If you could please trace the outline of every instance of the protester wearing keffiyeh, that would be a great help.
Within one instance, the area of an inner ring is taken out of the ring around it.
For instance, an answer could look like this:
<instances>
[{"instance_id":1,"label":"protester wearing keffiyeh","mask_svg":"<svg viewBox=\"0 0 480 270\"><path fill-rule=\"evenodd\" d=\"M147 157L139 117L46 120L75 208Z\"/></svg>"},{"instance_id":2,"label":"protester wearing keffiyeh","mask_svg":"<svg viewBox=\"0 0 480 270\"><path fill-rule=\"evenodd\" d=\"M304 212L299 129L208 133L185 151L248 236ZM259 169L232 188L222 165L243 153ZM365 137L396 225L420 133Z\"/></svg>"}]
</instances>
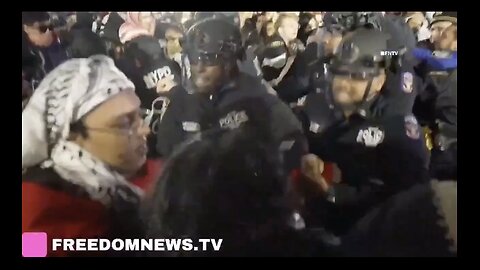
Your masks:
<instances>
[{"instance_id":1,"label":"protester wearing keffiyeh","mask_svg":"<svg viewBox=\"0 0 480 270\"><path fill-rule=\"evenodd\" d=\"M146 158L146 140L149 130L138 113L140 103L134 92L134 84L116 68L112 59L101 55L96 55L88 58L74 59L67 61L48 74L34 93L22 114L22 167L24 171L22 183L22 231L46 231L50 237L65 238L117 237L140 233L141 227L135 218L143 192L126 180L142 166ZM118 129L111 127L106 123L123 120L128 120L128 127ZM49 250L49 255L64 255ZM107 116L100 120L99 114Z\"/></svg>"},{"instance_id":2,"label":"protester wearing keffiyeh","mask_svg":"<svg viewBox=\"0 0 480 270\"><path fill-rule=\"evenodd\" d=\"M74 59L63 64L49 74L42 82L30 100L22 115L22 165L24 169L41 163L43 167L51 167L64 179L82 187L88 192L91 197L108 204L108 194L118 185L129 187L136 192L135 188L126 181L124 177L73 142L67 140L72 125L98 106L112 98L121 91L134 91L134 85L128 78L115 67L113 61L107 57L99 55L84 59Z\"/></svg>"}]
</instances>

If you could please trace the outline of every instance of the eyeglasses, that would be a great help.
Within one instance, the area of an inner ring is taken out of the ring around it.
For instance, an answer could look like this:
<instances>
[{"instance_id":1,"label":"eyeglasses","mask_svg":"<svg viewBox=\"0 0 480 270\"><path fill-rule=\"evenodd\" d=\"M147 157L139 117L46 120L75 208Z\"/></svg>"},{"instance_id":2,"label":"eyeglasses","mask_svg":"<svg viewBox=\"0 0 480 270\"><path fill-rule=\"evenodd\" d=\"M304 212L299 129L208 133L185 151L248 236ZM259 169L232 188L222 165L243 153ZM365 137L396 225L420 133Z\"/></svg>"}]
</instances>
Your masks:
<instances>
[{"instance_id":1,"label":"eyeglasses","mask_svg":"<svg viewBox=\"0 0 480 270\"><path fill-rule=\"evenodd\" d=\"M99 132L114 133L118 134L123 135L131 136L139 133L140 130L149 124L145 121L143 117L143 113L139 113L138 117L136 117L135 121L132 123L130 127L122 128L124 127L115 127L103 128L91 127L85 126L85 129Z\"/></svg>"}]
</instances>

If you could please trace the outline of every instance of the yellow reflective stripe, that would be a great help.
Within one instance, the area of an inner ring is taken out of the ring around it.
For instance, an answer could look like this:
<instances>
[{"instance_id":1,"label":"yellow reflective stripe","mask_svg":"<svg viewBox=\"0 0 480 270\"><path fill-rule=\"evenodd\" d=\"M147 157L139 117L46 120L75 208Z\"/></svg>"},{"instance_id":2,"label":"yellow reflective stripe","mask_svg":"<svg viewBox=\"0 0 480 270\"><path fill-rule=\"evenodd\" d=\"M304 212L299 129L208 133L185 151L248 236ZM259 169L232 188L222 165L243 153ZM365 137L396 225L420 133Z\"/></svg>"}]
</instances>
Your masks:
<instances>
[{"instance_id":1,"label":"yellow reflective stripe","mask_svg":"<svg viewBox=\"0 0 480 270\"><path fill-rule=\"evenodd\" d=\"M431 151L433 148L433 141L432 132L430 128L428 127L423 127L423 128L425 139L426 146L429 151Z\"/></svg>"}]
</instances>

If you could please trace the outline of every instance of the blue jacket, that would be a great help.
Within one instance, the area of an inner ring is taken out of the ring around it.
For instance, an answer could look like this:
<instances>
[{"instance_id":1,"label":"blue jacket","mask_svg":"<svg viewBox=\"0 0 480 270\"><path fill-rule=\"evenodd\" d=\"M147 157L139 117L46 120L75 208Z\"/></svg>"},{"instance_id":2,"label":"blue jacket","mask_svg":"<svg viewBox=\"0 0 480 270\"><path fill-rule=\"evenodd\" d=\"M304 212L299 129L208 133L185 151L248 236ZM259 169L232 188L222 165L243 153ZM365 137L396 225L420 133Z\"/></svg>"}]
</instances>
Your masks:
<instances>
[{"instance_id":1,"label":"blue jacket","mask_svg":"<svg viewBox=\"0 0 480 270\"><path fill-rule=\"evenodd\" d=\"M450 69L453 69L457 67L457 54L455 51L450 57L446 58L443 58L437 57L433 55L432 51L422 48L415 48L413 51L414 56L419 60L422 61L426 61L428 66L431 70L438 71L442 71Z\"/></svg>"}]
</instances>

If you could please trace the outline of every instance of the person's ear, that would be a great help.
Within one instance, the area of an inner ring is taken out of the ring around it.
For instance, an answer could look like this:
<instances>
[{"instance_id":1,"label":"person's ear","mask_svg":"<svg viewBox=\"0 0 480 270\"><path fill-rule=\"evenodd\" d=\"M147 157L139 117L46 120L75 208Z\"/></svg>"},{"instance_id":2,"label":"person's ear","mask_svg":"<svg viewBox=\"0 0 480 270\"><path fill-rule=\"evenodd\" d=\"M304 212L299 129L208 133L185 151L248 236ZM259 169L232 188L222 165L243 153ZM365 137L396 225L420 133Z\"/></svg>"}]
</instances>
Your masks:
<instances>
[{"instance_id":1,"label":"person's ear","mask_svg":"<svg viewBox=\"0 0 480 270\"><path fill-rule=\"evenodd\" d=\"M380 92L385 82L386 78L386 74L384 73L381 74L377 76L373 79L372 84L371 91L375 92L376 93Z\"/></svg>"},{"instance_id":2,"label":"person's ear","mask_svg":"<svg viewBox=\"0 0 480 270\"><path fill-rule=\"evenodd\" d=\"M455 51L456 53L457 49L457 40L456 39L452 41L452 44L450 49L452 50L450 51Z\"/></svg>"},{"instance_id":3,"label":"person's ear","mask_svg":"<svg viewBox=\"0 0 480 270\"><path fill-rule=\"evenodd\" d=\"M274 32L276 32L281 36L285 35L284 34L284 28L282 26L278 27L278 29Z\"/></svg>"},{"instance_id":4,"label":"person's ear","mask_svg":"<svg viewBox=\"0 0 480 270\"><path fill-rule=\"evenodd\" d=\"M30 31L31 33L30 28L29 26L24 24L23 27L24 32L29 33Z\"/></svg>"}]
</instances>

